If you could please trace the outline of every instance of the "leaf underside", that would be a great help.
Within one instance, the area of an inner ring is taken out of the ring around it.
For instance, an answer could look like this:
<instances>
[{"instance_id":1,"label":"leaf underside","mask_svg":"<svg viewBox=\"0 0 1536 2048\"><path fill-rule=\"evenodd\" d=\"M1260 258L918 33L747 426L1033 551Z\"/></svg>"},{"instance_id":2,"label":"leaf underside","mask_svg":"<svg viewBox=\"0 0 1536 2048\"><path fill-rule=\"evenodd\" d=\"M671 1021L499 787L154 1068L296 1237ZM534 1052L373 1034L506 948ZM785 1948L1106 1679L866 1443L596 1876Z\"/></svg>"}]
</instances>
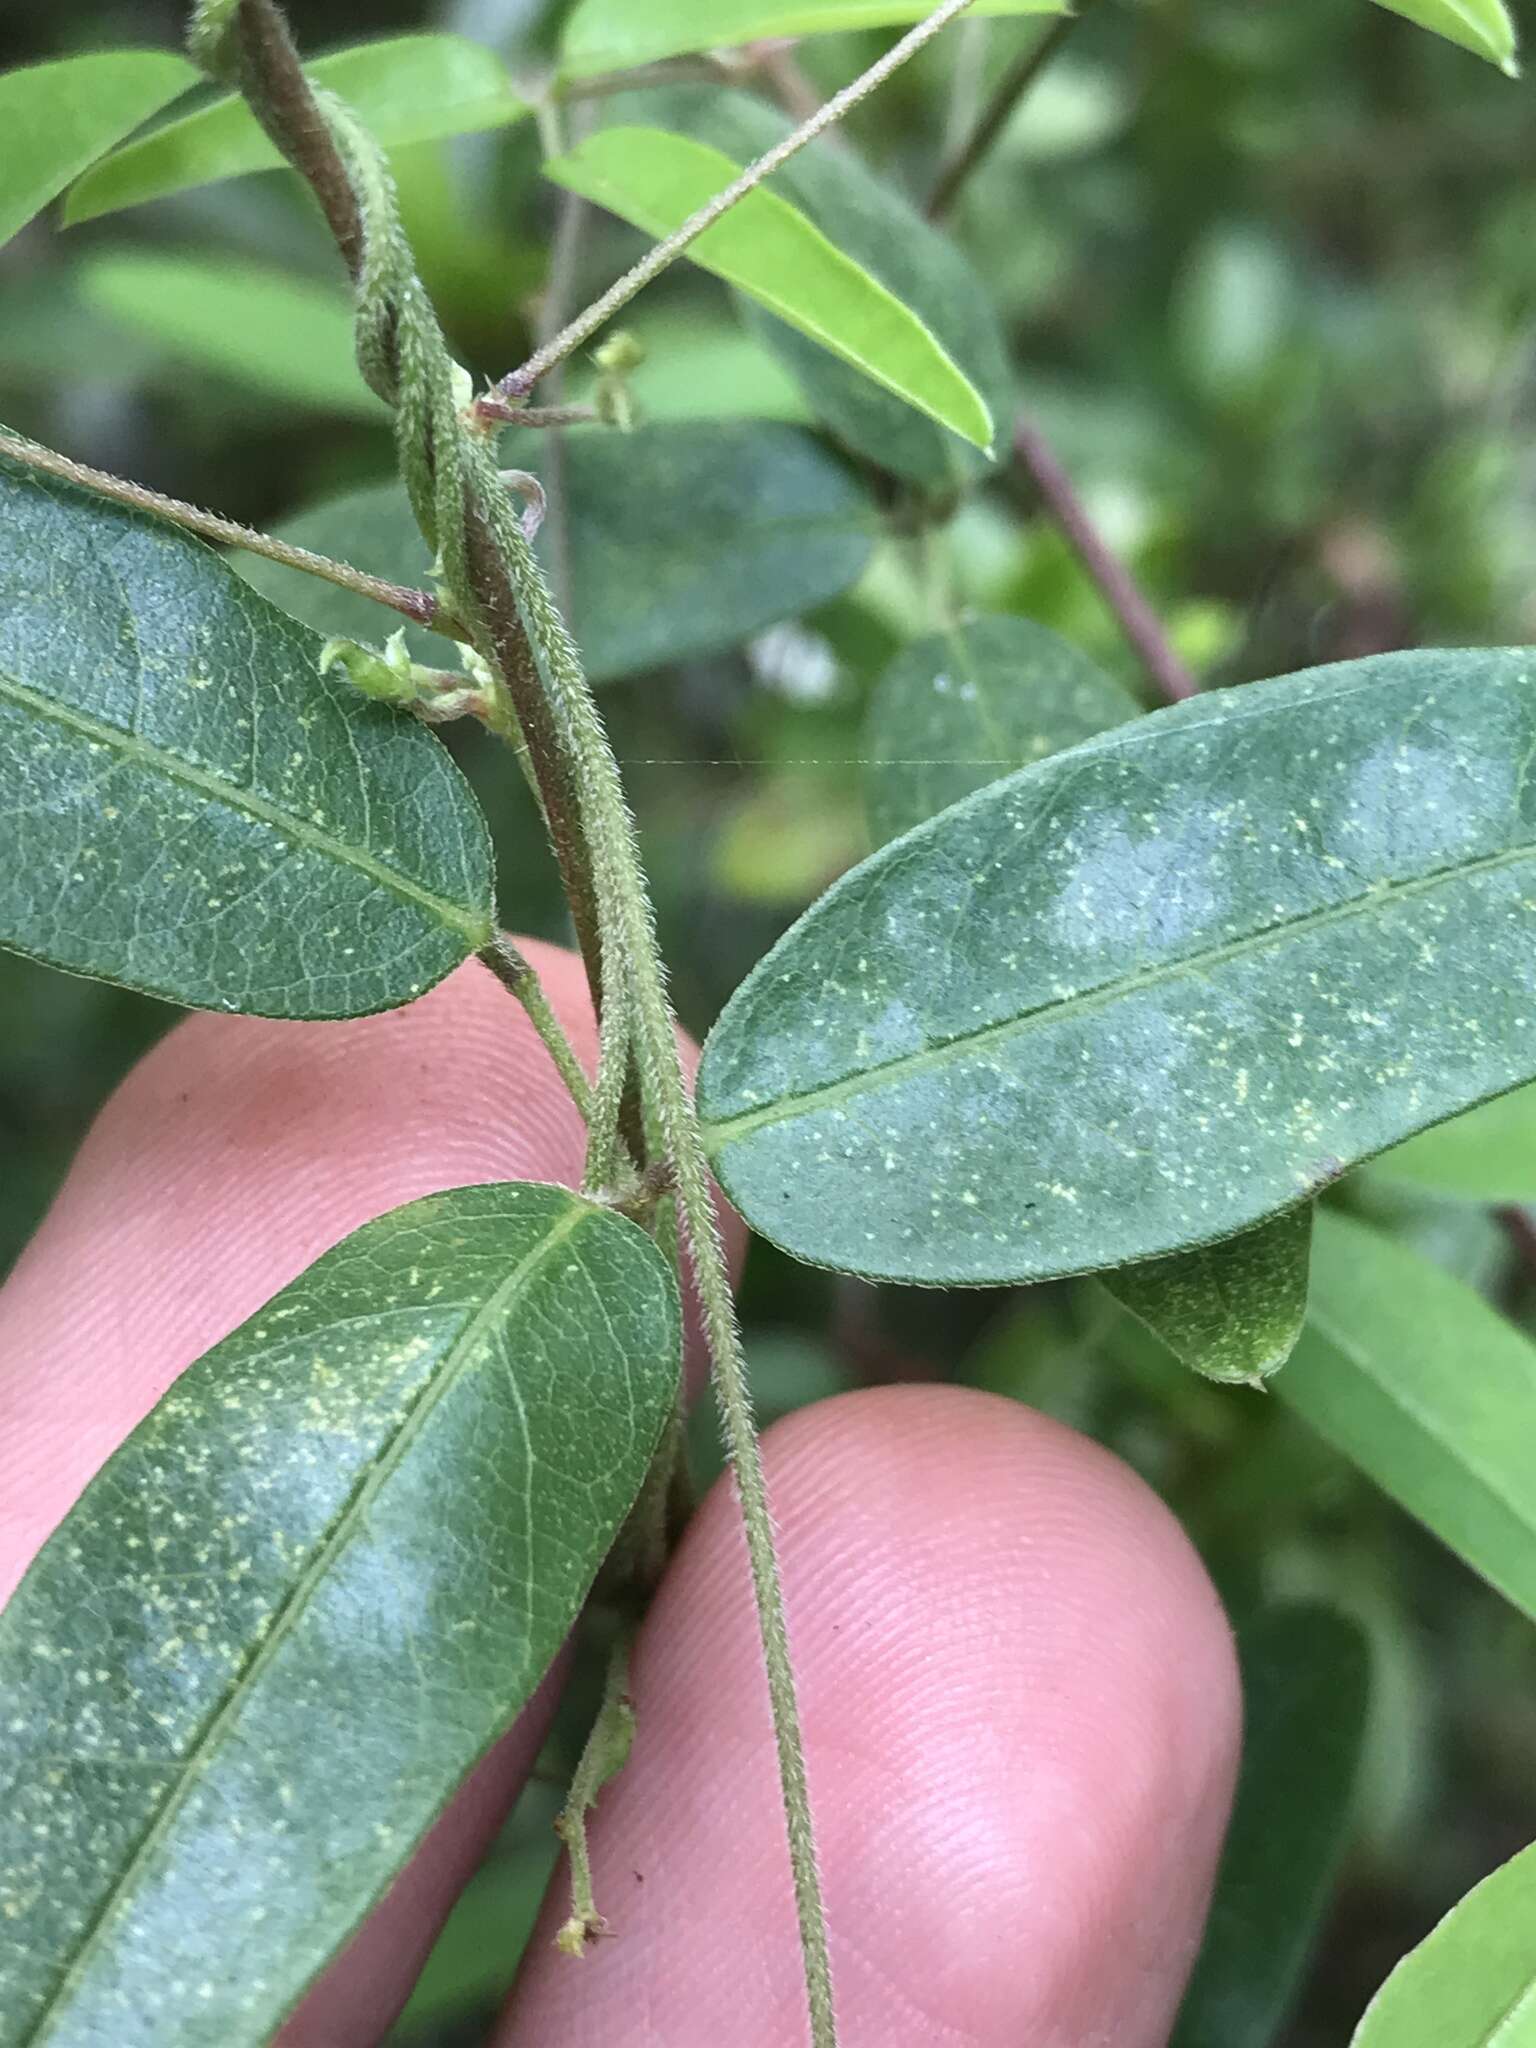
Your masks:
<instances>
[{"instance_id":1,"label":"leaf underside","mask_svg":"<svg viewBox=\"0 0 1536 2048\"><path fill-rule=\"evenodd\" d=\"M676 1393L681 1325L673 1276L643 1232L561 1189L511 1184L434 1196L366 1225L189 1370L93 1481L0 1617L0 1681L7 1731L0 1785L0 2043L5 2048L258 2048L367 1912L473 1765L525 1704L560 1646L638 1490Z\"/></svg>"},{"instance_id":2,"label":"leaf underside","mask_svg":"<svg viewBox=\"0 0 1536 2048\"><path fill-rule=\"evenodd\" d=\"M1011 432L1014 410L1013 374L991 295L962 252L894 190L837 147L824 141L808 146L775 173L771 189L800 210L829 242L877 281L918 319L981 399L1001 449ZM845 444L880 467L935 490L950 492L990 472L989 459L950 430L883 388L814 339L755 305L747 306L752 324L795 378L815 413ZM718 151L735 166L747 165L786 137L792 125L774 109L744 93L681 85L614 95L603 103L605 121L668 131Z\"/></svg>"},{"instance_id":3,"label":"leaf underside","mask_svg":"<svg viewBox=\"0 0 1536 2048\"><path fill-rule=\"evenodd\" d=\"M1188 1366L1210 1379L1235 1384L1260 1385L1286 1363L1301 1335L1306 1316L1313 1217L1311 1204L1289 1211L1235 1238L1106 1274L1106 1288Z\"/></svg>"},{"instance_id":4,"label":"leaf underside","mask_svg":"<svg viewBox=\"0 0 1536 2048\"><path fill-rule=\"evenodd\" d=\"M1409 20L1464 47L1494 63L1512 77L1519 74L1515 25L1503 0L1379 0L1381 4Z\"/></svg>"},{"instance_id":5,"label":"leaf underside","mask_svg":"<svg viewBox=\"0 0 1536 2048\"><path fill-rule=\"evenodd\" d=\"M0 245L4 245L95 159L198 80L196 70L179 55L147 51L93 53L24 68L0 76L0 133L5 139L0 161Z\"/></svg>"},{"instance_id":6,"label":"leaf underside","mask_svg":"<svg viewBox=\"0 0 1536 2048\"><path fill-rule=\"evenodd\" d=\"M11 465L0 464L0 896L0 943L70 971L130 985L190 1006L284 1017L347 1017L398 1005L425 991L486 941L494 928L488 834L465 782L433 736L318 673L320 642L251 590L206 546L169 526Z\"/></svg>"},{"instance_id":7,"label":"leaf underside","mask_svg":"<svg viewBox=\"0 0 1536 2048\"><path fill-rule=\"evenodd\" d=\"M1536 1619L1536 1480L1529 1448L1536 1439L1536 1345L1470 1287L1422 1256L1353 1218L1324 1211L1316 1219L1308 1325L1290 1362L1272 1383L1278 1397L1525 1613Z\"/></svg>"},{"instance_id":8,"label":"leaf underside","mask_svg":"<svg viewBox=\"0 0 1536 2048\"><path fill-rule=\"evenodd\" d=\"M1522 1852L1473 1889L1397 1967L1370 2004L1350 2048L1531 2048L1536 2032L1536 1846Z\"/></svg>"},{"instance_id":9,"label":"leaf underside","mask_svg":"<svg viewBox=\"0 0 1536 2048\"><path fill-rule=\"evenodd\" d=\"M722 1184L752 1225L802 1259L844 1270L926 1284L989 1284L1113 1267L1229 1237L1305 1200L1357 1162L1536 1073L1536 780L1536 656L1520 649L1387 655L1208 697L1143 719L988 788L884 849L833 887L738 989L708 1041L698 1079L706 1137Z\"/></svg>"}]
</instances>

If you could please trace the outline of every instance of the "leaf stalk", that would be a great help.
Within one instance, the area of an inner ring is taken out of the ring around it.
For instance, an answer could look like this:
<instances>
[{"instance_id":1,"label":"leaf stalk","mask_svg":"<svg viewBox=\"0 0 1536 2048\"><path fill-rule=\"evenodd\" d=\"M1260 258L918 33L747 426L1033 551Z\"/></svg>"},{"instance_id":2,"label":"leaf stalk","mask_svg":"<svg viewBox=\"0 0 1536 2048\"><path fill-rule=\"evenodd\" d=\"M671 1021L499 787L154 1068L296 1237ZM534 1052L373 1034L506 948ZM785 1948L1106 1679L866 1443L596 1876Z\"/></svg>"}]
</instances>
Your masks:
<instances>
[{"instance_id":1,"label":"leaf stalk","mask_svg":"<svg viewBox=\"0 0 1536 2048\"><path fill-rule=\"evenodd\" d=\"M0 429L0 455L131 508L168 521L208 541L250 553L326 581L397 612L405 618L456 639L467 640L467 632L431 593L386 581L354 567L292 544L82 463L24 437Z\"/></svg>"}]
</instances>

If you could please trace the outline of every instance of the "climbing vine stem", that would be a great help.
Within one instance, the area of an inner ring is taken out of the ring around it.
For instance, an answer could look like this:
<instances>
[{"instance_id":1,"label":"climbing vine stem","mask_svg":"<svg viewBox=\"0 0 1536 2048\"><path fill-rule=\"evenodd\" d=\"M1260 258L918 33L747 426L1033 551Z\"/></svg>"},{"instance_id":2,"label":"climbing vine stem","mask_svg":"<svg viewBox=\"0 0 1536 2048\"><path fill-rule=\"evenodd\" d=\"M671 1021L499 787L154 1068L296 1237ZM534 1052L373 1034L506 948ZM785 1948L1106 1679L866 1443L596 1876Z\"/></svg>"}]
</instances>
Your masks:
<instances>
[{"instance_id":1,"label":"climbing vine stem","mask_svg":"<svg viewBox=\"0 0 1536 2048\"><path fill-rule=\"evenodd\" d=\"M586 1185L597 1193L636 1178L627 1128L655 1134L675 1192L681 1239L699 1295L723 1426L741 1501L772 1707L814 2048L836 2048L833 1993L796 1695L768 1504L739 1331L703 1144L681 1060L636 834L617 766L577 651L495 461L495 425L475 410L465 374L452 358L415 270L382 154L340 101L310 87L273 0L199 0L188 39L193 56L214 76L239 86L268 135L316 192L357 288L357 357L368 383L394 408L400 469L450 603L504 688L534 769L601 1020L598 1077L590 1099ZM949 0L926 25L931 34L968 2ZM633 1073L638 1084L638 1113L626 1117ZM516 966L503 960L522 999Z\"/></svg>"}]
</instances>

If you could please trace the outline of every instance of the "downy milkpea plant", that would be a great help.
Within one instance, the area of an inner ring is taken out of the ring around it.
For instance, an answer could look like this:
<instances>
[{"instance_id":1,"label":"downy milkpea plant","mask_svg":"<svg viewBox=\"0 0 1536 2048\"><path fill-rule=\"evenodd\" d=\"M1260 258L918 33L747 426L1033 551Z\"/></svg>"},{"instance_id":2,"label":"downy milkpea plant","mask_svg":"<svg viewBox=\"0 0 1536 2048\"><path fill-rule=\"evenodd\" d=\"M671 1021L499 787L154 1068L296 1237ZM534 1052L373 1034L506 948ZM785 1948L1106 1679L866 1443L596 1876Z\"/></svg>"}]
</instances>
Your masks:
<instances>
[{"instance_id":1,"label":"downy milkpea plant","mask_svg":"<svg viewBox=\"0 0 1536 2048\"><path fill-rule=\"evenodd\" d=\"M400 485L354 492L275 535L249 530L0 429L0 943L51 966L210 1011L322 1023L402 1007L478 957L530 1019L586 1125L581 1189L512 1182L430 1196L356 1230L182 1375L83 1492L0 1616L0 2045L256 2044L270 2040L546 1675L594 1592L616 1618L604 1694L561 1815L572 1897L559 1942L576 1957L606 1929L587 1854L586 1816L627 1753L629 1645L684 1520L681 1268L695 1289L755 1592L813 2048L838 2041L838 2003L774 1536L712 1184L782 1253L852 1279L931 1288L1089 1288L1133 1372L1186 1365L1193 1398L1236 1404L1266 1386L1521 1610L1536 1616L1536 1348L1474 1289L1377 1226L1352 1171L1390 1151L1397 1182L1517 1202L1503 1159L1530 1133L1536 1067L1536 653L1520 648L1378 653L1274 680L1200 691L1019 401L1002 322L944 217L1072 25L1048 0L576 0L535 107L488 50L452 36L398 38L303 63L274 0L200 0L182 56L112 51L0 75L0 238L58 199L76 222L285 162L310 188L352 283L350 356L338 349L334 300L280 271L260 277L289 356L241 349L241 287L184 257L98 251L95 288L311 402L393 427ZM592 685L739 644L847 593L890 536L927 564L933 531L982 502L1007 463L1029 478L1121 623L1160 709L1033 620L947 603L884 666L860 742L873 853L847 868L746 977L686 1078L634 824ZM1273 2041L1338 1857L1367 1705L1361 1630L1337 1614L1295 1606L1258 1614L1242 1645L1277 1711L1256 1717L1212 1934L1179 2025L1181 2048ZM567 231L595 206L656 241L612 288L577 313L556 263L534 352L480 389L444 339L387 154L533 115ZM1536 1850L1481 1884L1384 1984L1356 2048L1473 2048L1536 1999ZM1050 16L916 209L829 131L964 14ZM636 396L641 349L613 318L679 258L731 285L754 355L795 394L789 419L647 420ZM491 832L438 728L465 720L508 744L544 827L600 1030L587 1073L494 891ZM907 30L851 85L797 120L700 55L850 27ZM1393 11L1515 74L1515 33L1501 0L1387 0ZM389 1701L396 1740L355 1742L315 1702ZM1337 1708L1331 1738L1300 1752L1287 1712L1321 1684ZM1310 1794L1271 1871L1278 1802L1307 1771ZM424 1671L452 1664L453 1715L424 1711Z\"/></svg>"}]
</instances>

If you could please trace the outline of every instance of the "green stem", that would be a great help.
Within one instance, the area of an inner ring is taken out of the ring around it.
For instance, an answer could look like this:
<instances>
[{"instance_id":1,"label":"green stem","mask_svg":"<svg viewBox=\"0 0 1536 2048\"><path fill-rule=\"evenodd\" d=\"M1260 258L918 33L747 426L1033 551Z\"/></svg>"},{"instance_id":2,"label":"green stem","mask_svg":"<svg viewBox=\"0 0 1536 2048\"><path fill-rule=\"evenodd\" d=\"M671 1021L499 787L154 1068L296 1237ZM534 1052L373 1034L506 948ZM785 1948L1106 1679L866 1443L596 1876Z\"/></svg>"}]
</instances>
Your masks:
<instances>
[{"instance_id":1,"label":"green stem","mask_svg":"<svg viewBox=\"0 0 1536 2048\"><path fill-rule=\"evenodd\" d=\"M250 553L321 579L394 610L414 622L461 640L469 636L429 592L398 585L224 518L84 464L26 438L0 430L0 455L152 516L163 518L209 541Z\"/></svg>"},{"instance_id":2,"label":"green stem","mask_svg":"<svg viewBox=\"0 0 1536 2048\"><path fill-rule=\"evenodd\" d=\"M831 1976L796 1695L766 1491L744 1360L704 1147L684 1072L636 836L613 753L572 639L501 478L486 434L460 410L459 376L415 272L380 152L339 101L310 92L272 0L199 0L193 47L211 69L235 68L264 125L315 183L357 282L359 359L372 387L396 404L401 465L419 522L440 556L445 587L476 629L477 647L502 672L532 754L598 1006L602 1044L590 1125L588 1184L624 1165L623 1123L632 1058L639 1076L639 1117L653 1123L673 1172L682 1237L701 1302L724 1432L736 1473L766 1666L815 2048L837 2048ZM823 114L829 122L962 10L967 0L950 0ZM336 163L349 181L346 192L335 188Z\"/></svg>"},{"instance_id":3,"label":"green stem","mask_svg":"<svg viewBox=\"0 0 1536 2048\"><path fill-rule=\"evenodd\" d=\"M681 1230L700 1303L723 1433L740 1500L771 1705L814 2048L836 2048L837 2037L825 1914L816 1855L798 1703L765 1479L736 1312L703 1141L684 1071L637 842L617 765L573 645L559 617L541 569L520 534L508 534L509 567L523 599L523 615L582 762L584 808L603 902L618 913L617 943L628 968L627 989L646 1110L655 1116L674 1173Z\"/></svg>"},{"instance_id":4,"label":"green stem","mask_svg":"<svg viewBox=\"0 0 1536 2048\"><path fill-rule=\"evenodd\" d=\"M480 959L522 1005L585 1121L592 1122L593 1102L591 1087L570 1042L550 1004L537 973L520 949L508 938L500 935L478 954Z\"/></svg>"}]
</instances>

